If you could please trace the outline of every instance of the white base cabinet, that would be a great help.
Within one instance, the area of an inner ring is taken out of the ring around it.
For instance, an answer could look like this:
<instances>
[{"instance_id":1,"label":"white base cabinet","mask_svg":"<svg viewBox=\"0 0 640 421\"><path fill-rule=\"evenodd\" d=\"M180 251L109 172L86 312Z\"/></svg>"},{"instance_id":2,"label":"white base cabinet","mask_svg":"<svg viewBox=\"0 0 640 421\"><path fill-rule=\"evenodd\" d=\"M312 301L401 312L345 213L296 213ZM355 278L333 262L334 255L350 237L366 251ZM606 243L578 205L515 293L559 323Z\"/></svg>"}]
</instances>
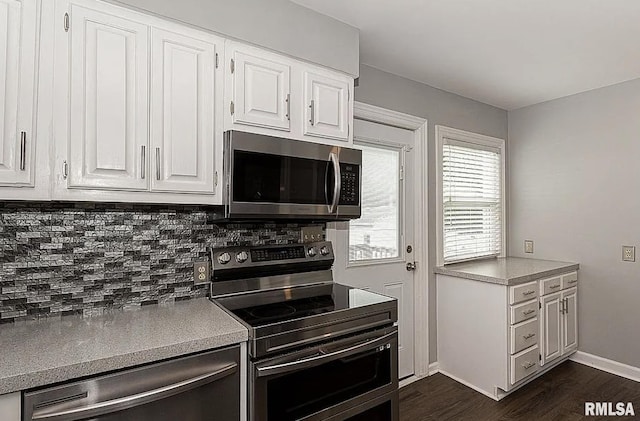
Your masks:
<instances>
[{"instance_id":1,"label":"white base cabinet","mask_svg":"<svg viewBox=\"0 0 640 421\"><path fill-rule=\"evenodd\" d=\"M441 372L494 399L498 400L565 360L577 349L578 342L577 333L577 271L548 279L541 279L514 286L495 284L440 274L436 275L437 285L438 363ZM545 291L557 291L545 295ZM558 288L549 288L557 283Z\"/></svg>"}]
</instances>

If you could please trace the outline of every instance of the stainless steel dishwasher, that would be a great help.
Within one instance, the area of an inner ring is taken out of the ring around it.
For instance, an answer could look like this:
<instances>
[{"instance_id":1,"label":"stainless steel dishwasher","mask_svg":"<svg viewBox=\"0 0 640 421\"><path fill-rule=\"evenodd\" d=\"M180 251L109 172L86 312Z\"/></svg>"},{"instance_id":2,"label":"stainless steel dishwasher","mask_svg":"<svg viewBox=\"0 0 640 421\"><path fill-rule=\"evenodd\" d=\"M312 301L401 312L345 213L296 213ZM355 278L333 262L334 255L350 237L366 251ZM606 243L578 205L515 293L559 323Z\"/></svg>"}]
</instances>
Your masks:
<instances>
[{"instance_id":1,"label":"stainless steel dishwasher","mask_svg":"<svg viewBox=\"0 0 640 421\"><path fill-rule=\"evenodd\" d=\"M53 387L25 392L23 400L23 420L70 421L80 420L121 421L177 421L228 421L240 419L240 389L239 346L175 359Z\"/></svg>"}]
</instances>

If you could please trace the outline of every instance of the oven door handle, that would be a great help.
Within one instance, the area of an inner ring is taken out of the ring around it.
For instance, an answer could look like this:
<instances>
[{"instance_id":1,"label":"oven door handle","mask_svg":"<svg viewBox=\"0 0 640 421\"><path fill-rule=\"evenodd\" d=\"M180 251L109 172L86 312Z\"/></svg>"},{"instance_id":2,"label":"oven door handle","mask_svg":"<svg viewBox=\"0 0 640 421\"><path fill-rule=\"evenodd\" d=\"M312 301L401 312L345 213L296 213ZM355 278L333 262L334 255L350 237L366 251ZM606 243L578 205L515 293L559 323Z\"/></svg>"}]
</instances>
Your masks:
<instances>
[{"instance_id":1,"label":"oven door handle","mask_svg":"<svg viewBox=\"0 0 640 421\"><path fill-rule=\"evenodd\" d=\"M237 364L233 363L225 366L218 370L198 376L176 383L155 389L124 397L95 403L90 405L80 407L51 413L33 414L31 420L63 421L67 421L92 418L131 408L180 394L228 376L236 372L238 368Z\"/></svg>"},{"instance_id":2,"label":"oven door handle","mask_svg":"<svg viewBox=\"0 0 640 421\"><path fill-rule=\"evenodd\" d=\"M380 352L388 343L392 339L398 334L394 331L383 336L333 352L292 361L263 367L257 367L257 377L263 377L286 373L311 368L333 360L340 359L372 349L378 348Z\"/></svg>"}]
</instances>

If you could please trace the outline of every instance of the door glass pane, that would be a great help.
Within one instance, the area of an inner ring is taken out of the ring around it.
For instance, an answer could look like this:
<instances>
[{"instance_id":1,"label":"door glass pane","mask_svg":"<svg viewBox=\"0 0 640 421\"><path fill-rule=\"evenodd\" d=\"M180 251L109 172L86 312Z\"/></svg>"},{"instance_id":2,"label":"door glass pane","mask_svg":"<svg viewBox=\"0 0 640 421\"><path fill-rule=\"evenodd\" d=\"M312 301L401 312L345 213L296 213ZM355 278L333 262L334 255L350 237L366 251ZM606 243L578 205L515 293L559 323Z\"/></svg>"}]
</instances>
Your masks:
<instances>
[{"instance_id":1,"label":"door glass pane","mask_svg":"<svg viewBox=\"0 0 640 421\"><path fill-rule=\"evenodd\" d=\"M400 189L399 171L400 161L400 150L369 146L362 146L363 151L362 178L362 208L361 219L349 221L349 262L394 258L399 257Z\"/></svg>"}]
</instances>

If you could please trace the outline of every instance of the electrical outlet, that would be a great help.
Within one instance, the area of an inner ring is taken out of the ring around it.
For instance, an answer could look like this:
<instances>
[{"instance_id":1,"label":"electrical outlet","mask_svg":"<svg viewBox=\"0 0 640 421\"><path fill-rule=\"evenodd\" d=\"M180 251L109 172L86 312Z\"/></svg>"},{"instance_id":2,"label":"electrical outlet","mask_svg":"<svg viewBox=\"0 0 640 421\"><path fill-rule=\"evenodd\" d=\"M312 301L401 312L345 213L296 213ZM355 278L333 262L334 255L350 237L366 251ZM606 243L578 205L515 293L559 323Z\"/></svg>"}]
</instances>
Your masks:
<instances>
[{"instance_id":1,"label":"electrical outlet","mask_svg":"<svg viewBox=\"0 0 640 421\"><path fill-rule=\"evenodd\" d=\"M524 252L527 253L533 253L534 251L534 244L533 240L525 240L524 243Z\"/></svg>"},{"instance_id":2,"label":"electrical outlet","mask_svg":"<svg viewBox=\"0 0 640 421\"><path fill-rule=\"evenodd\" d=\"M308 226L301 229L301 241L305 243L310 242L324 241L324 231L322 226Z\"/></svg>"},{"instance_id":3,"label":"electrical outlet","mask_svg":"<svg viewBox=\"0 0 640 421\"><path fill-rule=\"evenodd\" d=\"M622 261L633 262L635 262L635 246L622 246Z\"/></svg>"},{"instance_id":4,"label":"electrical outlet","mask_svg":"<svg viewBox=\"0 0 640 421\"><path fill-rule=\"evenodd\" d=\"M194 262L194 284L197 285L207 283L210 281L210 266L208 261L203 261L199 262Z\"/></svg>"}]
</instances>

